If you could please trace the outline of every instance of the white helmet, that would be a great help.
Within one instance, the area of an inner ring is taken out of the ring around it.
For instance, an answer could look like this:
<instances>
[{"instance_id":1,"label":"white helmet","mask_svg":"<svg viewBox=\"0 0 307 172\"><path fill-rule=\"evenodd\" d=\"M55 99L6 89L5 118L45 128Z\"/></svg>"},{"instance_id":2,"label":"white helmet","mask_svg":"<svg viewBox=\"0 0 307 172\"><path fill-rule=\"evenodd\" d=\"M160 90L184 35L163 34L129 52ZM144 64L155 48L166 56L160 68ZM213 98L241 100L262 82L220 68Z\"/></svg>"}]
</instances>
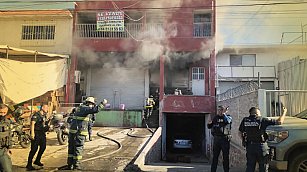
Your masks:
<instances>
[{"instance_id":1,"label":"white helmet","mask_svg":"<svg viewBox=\"0 0 307 172\"><path fill-rule=\"evenodd\" d=\"M106 104L108 103L107 99L103 99L103 101L101 103L105 105Z\"/></svg>"},{"instance_id":2,"label":"white helmet","mask_svg":"<svg viewBox=\"0 0 307 172\"><path fill-rule=\"evenodd\" d=\"M89 102L95 104L95 98L93 97L87 97L85 101L85 102Z\"/></svg>"}]
</instances>

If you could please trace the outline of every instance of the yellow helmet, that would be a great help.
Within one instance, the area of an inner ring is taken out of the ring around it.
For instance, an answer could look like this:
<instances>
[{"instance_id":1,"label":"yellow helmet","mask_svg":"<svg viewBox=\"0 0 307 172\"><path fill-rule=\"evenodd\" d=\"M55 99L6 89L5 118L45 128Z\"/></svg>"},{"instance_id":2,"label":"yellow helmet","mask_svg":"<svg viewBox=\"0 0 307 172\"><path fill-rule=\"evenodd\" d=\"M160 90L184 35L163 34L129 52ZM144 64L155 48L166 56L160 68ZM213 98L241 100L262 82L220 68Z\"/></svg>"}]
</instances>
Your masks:
<instances>
[{"instance_id":1,"label":"yellow helmet","mask_svg":"<svg viewBox=\"0 0 307 172\"><path fill-rule=\"evenodd\" d=\"M85 101L85 102L89 102L95 104L95 98L93 97L87 97Z\"/></svg>"}]
</instances>

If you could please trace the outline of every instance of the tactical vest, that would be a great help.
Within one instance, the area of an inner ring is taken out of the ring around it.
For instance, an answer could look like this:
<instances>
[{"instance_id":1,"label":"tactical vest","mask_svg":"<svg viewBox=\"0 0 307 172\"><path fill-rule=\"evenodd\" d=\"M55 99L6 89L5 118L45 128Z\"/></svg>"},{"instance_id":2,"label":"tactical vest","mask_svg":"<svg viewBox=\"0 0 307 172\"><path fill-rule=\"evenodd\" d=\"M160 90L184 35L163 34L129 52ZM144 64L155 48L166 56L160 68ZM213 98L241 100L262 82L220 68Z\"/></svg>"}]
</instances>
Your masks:
<instances>
[{"instance_id":1,"label":"tactical vest","mask_svg":"<svg viewBox=\"0 0 307 172\"><path fill-rule=\"evenodd\" d=\"M229 124L227 124L225 120L221 118L218 118L216 122L216 124L215 122L212 128L212 132L211 130L213 136L224 136L231 135L231 123Z\"/></svg>"},{"instance_id":2,"label":"tactical vest","mask_svg":"<svg viewBox=\"0 0 307 172\"><path fill-rule=\"evenodd\" d=\"M33 115L36 115L37 120L36 121L34 126L34 130L38 132L43 132L45 131L44 127L45 129L45 124L46 120L45 116L43 116L39 113L41 112L37 112Z\"/></svg>"},{"instance_id":3,"label":"tactical vest","mask_svg":"<svg viewBox=\"0 0 307 172\"><path fill-rule=\"evenodd\" d=\"M0 144L1 148L10 146L10 135L11 133L10 124L7 120L3 120L1 121L0 122Z\"/></svg>"},{"instance_id":4,"label":"tactical vest","mask_svg":"<svg viewBox=\"0 0 307 172\"><path fill-rule=\"evenodd\" d=\"M247 142L251 142L260 143L265 142L264 133L266 132L262 129L261 128L262 118L252 117L245 117L244 120L244 124L246 132L247 140Z\"/></svg>"}]
</instances>

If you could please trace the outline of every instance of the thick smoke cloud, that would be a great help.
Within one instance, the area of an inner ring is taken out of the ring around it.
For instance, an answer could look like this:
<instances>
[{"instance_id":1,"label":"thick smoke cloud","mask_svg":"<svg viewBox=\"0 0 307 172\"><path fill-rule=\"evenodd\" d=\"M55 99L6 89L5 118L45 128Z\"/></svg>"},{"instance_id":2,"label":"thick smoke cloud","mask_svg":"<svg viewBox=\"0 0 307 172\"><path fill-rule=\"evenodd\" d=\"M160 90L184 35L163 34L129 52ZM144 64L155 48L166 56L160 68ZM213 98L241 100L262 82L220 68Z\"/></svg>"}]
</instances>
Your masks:
<instances>
[{"instance_id":1,"label":"thick smoke cloud","mask_svg":"<svg viewBox=\"0 0 307 172\"><path fill-rule=\"evenodd\" d=\"M148 28L137 34L137 36L130 35L134 40L140 43L136 52L130 53L125 55L118 53L100 53L94 52L90 49L86 50L87 51L78 52L78 56L82 63L89 65L99 66L106 67L146 67L150 63L158 61L160 56L164 53L167 62L174 63L174 60L170 59L170 55L174 59L179 59L180 57L181 63L192 61L196 61L202 59L207 59L210 57L210 53L214 50L214 39L207 41L202 43L202 47L201 52L196 53L181 53L177 54L170 51L168 39L171 37L176 37L178 33L178 23L174 22L169 22L168 20L171 16L169 10L161 10L157 11L153 11L153 13L158 13L158 16L152 15L153 16L147 15L146 17L146 21L153 21L153 23L163 23L160 25L152 25L152 28L148 24ZM193 1L191 0L179 0L165 1L159 0L161 1L148 1L144 2L148 7L157 8L178 7ZM129 49L131 45L128 43L119 45L124 49ZM117 7L116 3L114 6Z\"/></svg>"}]
</instances>

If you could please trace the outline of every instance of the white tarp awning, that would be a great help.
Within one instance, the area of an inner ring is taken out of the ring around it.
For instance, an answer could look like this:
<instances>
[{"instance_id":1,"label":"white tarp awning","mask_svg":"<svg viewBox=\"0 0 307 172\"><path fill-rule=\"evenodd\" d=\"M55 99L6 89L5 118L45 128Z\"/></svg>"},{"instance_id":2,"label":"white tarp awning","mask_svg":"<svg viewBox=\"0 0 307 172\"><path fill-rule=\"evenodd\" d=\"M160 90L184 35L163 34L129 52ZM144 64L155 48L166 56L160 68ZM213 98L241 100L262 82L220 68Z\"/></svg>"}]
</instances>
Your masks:
<instances>
[{"instance_id":1,"label":"white tarp awning","mask_svg":"<svg viewBox=\"0 0 307 172\"><path fill-rule=\"evenodd\" d=\"M48 91L54 90L62 87L65 85L66 63L67 59L62 59L45 62L22 62L8 59L0 58L0 92L2 96L4 96L15 104L23 102L42 95Z\"/></svg>"},{"instance_id":2,"label":"white tarp awning","mask_svg":"<svg viewBox=\"0 0 307 172\"><path fill-rule=\"evenodd\" d=\"M49 91L58 89L64 86L65 84L67 65L67 61L68 55L54 54L48 53L44 53L36 51L23 49L10 47L6 45L0 45L0 54L6 54L5 58L0 58L0 95L2 99L7 103L17 104L31 99L42 95ZM9 59L15 57L20 57L20 56L26 59L29 58L34 58L38 60L41 58L47 57L51 59L40 62L24 62L16 60Z\"/></svg>"},{"instance_id":3,"label":"white tarp awning","mask_svg":"<svg viewBox=\"0 0 307 172\"><path fill-rule=\"evenodd\" d=\"M36 51L23 49L11 47L7 45L0 45L0 53L3 53L11 55L17 55L28 56L32 58L36 55L52 57L64 58L68 58L68 55L55 54L49 53L44 53Z\"/></svg>"}]
</instances>

